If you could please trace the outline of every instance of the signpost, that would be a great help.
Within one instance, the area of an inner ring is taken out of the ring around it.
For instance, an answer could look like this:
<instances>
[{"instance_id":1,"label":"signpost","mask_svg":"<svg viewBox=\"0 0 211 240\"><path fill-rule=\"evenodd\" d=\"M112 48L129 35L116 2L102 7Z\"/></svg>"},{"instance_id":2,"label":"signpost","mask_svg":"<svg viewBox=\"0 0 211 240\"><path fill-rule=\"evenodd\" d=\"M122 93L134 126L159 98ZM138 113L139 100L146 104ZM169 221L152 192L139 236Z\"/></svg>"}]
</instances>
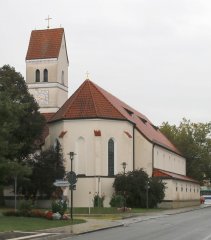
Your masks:
<instances>
[{"instance_id":1,"label":"signpost","mask_svg":"<svg viewBox=\"0 0 211 240\"><path fill-rule=\"evenodd\" d=\"M71 220L73 220L73 191L76 185L75 185L77 181L77 178L75 172L73 172L73 161L75 153L74 152L70 152L68 155L70 156L71 164L71 169L70 169L71 171L67 173L67 177L68 181L70 184L69 188L71 191L71 210L70 208L71 212L70 210L71 216Z\"/></svg>"}]
</instances>

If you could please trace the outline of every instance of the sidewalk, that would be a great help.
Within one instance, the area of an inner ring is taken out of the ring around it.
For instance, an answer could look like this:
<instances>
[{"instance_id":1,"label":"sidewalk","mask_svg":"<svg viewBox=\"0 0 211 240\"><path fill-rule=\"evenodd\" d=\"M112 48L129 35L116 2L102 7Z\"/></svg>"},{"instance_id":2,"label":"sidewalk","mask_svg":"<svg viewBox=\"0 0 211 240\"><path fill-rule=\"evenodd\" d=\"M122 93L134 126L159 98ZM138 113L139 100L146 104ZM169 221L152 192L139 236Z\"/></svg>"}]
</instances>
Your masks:
<instances>
[{"instance_id":1,"label":"sidewalk","mask_svg":"<svg viewBox=\"0 0 211 240\"><path fill-rule=\"evenodd\" d=\"M169 215L178 214L185 212L199 210L205 207L210 207L211 205L203 205L199 206L186 208L174 209L152 212L132 214L126 214L124 219L119 220L105 219L97 219L89 217L81 217L86 220L86 223L78 224L74 225L42 230L32 233L28 233L14 232L4 236L0 233L0 239L15 240L29 239L42 240L46 240L63 239L71 235L83 234L86 233L96 231L123 226L127 226L134 223L162 217Z\"/></svg>"}]
</instances>

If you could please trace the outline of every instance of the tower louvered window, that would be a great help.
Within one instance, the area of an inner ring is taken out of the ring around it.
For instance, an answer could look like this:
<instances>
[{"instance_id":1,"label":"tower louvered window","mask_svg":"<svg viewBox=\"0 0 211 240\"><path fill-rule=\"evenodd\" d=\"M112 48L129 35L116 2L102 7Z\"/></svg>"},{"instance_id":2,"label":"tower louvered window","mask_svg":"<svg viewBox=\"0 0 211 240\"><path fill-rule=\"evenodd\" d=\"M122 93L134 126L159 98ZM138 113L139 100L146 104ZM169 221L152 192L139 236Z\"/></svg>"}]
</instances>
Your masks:
<instances>
[{"instance_id":1,"label":"tower louvered window","mask_svg":"<svg viewBox=\"0 0 211 240\"><path fill-rule=\"evenodd\" d=\"M44 77L43 81L46 82L48 82L48 70L46 69L44 69Z\"/></svg>"},{"instance_id":2,"label":"tower louvered window","mask_svg":"<svg viewBox=\"0 0 211 240\"><path fill-rule=\"evenodd\" d=\"M35 73L35 80L36 82L40 82L40 70L38 68Z\"/></svg>"}]
</instances>

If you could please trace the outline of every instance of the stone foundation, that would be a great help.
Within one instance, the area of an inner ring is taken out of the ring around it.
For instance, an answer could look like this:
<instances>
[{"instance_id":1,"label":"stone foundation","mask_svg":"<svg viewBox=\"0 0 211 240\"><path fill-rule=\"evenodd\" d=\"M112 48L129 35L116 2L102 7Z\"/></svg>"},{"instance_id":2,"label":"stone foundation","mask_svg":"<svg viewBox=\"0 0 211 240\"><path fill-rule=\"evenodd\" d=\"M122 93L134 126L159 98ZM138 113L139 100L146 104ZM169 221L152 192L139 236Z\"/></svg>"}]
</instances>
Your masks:
<instances>
[{"instance_id":1,"label":"stone foundation","mask_svg":"<svg viewBox=\"0 0 211 240\"><path fill-rule=\"evenodd\" d=\"M200 200L196 200L184 201L175 201L171 200L173 201L164 201L158 205L158 208L163 208L170 209L181 208L185 207L198 206L200 205Z\"/></svg>"}]
</instances>

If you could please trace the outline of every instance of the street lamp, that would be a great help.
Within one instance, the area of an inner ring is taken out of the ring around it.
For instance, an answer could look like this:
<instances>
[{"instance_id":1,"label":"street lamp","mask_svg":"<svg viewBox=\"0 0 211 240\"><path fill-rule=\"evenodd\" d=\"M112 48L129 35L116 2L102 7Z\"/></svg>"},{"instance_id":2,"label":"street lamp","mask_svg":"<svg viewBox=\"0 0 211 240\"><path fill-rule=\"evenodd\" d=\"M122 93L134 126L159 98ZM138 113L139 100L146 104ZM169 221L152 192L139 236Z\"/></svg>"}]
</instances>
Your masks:
<instances>
[{"instance_id":1,"label":"street lamp","mask_svg":"<svg viewBox=\"0 0 211 240\"><path fill-rule=\"evenodd\" d=\"M70 211L71 215L71 220L73 220L73 185L70 185L71 191L71 207ZM77 155L73 152L70 152L68 155L70 156L71 164L71 172L72 174L73 163L74 155Z\"/></svg>"},{"instance_id":2,"label":"street lamp","mask_svg":"<svg viewBox=\"0 0 211 240\"><path fill-rule=\"evenodd\" d=\"M126 209L126 196L125 185L124 187L124 202L123 203L124 205L123 208L124 213ZM121 164L123 168L124 176L124 181L126 179L125 176L125 171L127 163L126 162L122 162L122 164ZM124 184L126 184L125 181Z\"/></svg>"},{"instance_id":3,"label":"street lamp","mask_svg":"<svg viewBox=\"0 0 211 240\"><path fill-rule=\"evenodd\" d=\"M127 163L126 162L122 162L122 164L121 164L123 168L124 174L125 176L125 171Z\"/></svg>"}]
</instances>

